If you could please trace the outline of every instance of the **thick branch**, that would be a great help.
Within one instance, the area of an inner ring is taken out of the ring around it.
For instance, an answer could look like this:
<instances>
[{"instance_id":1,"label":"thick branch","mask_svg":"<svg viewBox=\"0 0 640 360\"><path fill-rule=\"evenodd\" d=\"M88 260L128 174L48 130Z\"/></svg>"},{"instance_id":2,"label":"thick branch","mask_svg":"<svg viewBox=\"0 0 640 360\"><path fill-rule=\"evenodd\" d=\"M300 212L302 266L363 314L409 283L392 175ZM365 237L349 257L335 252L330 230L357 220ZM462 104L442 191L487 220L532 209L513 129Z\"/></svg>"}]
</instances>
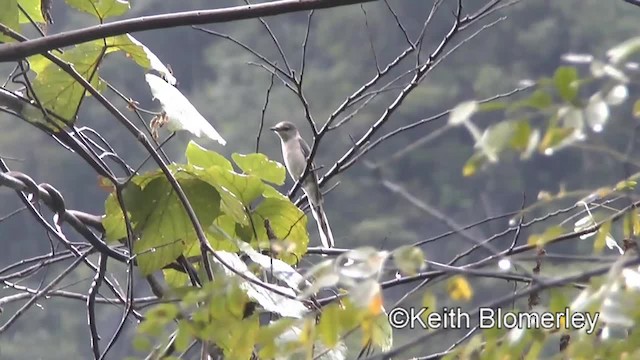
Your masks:
<instances>
[{"instance_id":1,"label":"thick branch","mask_svg":"<svg viewBox=\"0 0 640 360\"><path fill-rule=\"evenodd\" d=\"M200 10L141 17L118 21L65 32L32 40L16 43L7 44L0 46L0 62L14 61L29 56L59 48L116 35L134 32L181 26L227 22L239 20L263 17L308 10L328 8L374 1L375 0L280 0L266 3L209 10Z\"/></svg>"}]
</instances>

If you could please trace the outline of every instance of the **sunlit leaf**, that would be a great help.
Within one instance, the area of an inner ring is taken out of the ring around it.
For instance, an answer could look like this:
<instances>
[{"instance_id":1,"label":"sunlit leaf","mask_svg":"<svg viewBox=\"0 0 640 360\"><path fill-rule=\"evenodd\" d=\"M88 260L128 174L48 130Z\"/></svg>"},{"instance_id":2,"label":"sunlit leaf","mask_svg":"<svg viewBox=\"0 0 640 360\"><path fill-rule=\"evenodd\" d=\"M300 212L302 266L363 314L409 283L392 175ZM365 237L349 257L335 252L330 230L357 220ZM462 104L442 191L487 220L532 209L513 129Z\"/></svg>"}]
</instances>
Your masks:
<instances>
[{"instance_id":1,"label":"sunlit leaf","mask_svg":"<svg viewBox=\"0 0 640 360\"><path fill-rule=\"evenodd\" d=\"M216 152L203 147L191 140L187 146L185 153L187 160L189 164L203 168L208 168L212 166L218 166L226 170L233 170L233 167L230 161L223 156Z\"/></svg>"},{"instance_id":2,"label":"sunlit leaf","mask_svg":"<svg viewBox=\"0 0 640 360\"><path fill-rule=\"evenodd\" d=\"M578 93L578 74L577 70L573 67L562 66L557 69L554 75L554 84L558 92L562 99L570 103L574 101Z\"/></svg>"},{"instance_id":3,"label":"sunlit leaf","mask_svg":"<svg viewBox=\"0 0 640 360\"><path fill-rule=\"evenodd\" d=\"M129 1L123 0L65 0L68 5L78 10L92 15L101 20L103 20L109 17L122 15L128 11L130 7Z\"/></svg>"},{"instance_id":4,"label":"sunlit leaf","mask_svg":"<svg viewBox=\"0 0 640 360\"><path fill-rule=\"evenodd\" d=\"M154 99L159 100L168 119L167 127L169 131L185 130L197 137L206 137L217 142L223 146L227 143L213 127L198 111L184 95L175 87L156 75L146 73L145 78L150 88Z\"/></svg>"},{"instance_id":5,"label":"sunlit leaf","mask_svg":"<svg viewBox=\"0 0 640 360\"><path fill-rule=\"evenodd\" d=\"M215 187L220 194L222 201L222 208L223 212L233 217L235 221L243 225L249 225L248 218L246 211L251 203L261 195L264 190L264 185L256 176L240 174L222 168L217 166L213 166L203 170L200 174L200 178Z\"/></svg>"},{"instance_id":6,"label":"sunlit leaf","mask_svg":"<svg viewBox=\"0 0 640 360\"><path fill-rule=\"evenodd\" d=\"M528 97L522 100L516 101L510 106L509 111L513 111L522 108L531 108L539 110L543 110L549 107L553 104L553 100L551 95L547 92L541 89L537 89Z\"/></svg>"},{"instance_id":7,"label":"sunlit leaf","mask_svg":"<svg viewBox=\"0 0 640 360\"><path fill-rule=\"evenodd\" d=\"M623 103L627 99L628 95L628 87L622 84L618 84L609 90L606 95L604 100L608 105L613 106L619 105Z\"/></svg>"},{"instance_id":8,"label":"sunlit leaf","mask_svg":"<svg viewBox=\"0 0 640 360\"><path fill-rule=\"evenodd\" d=\"M509 143L512 148L518 151L524 151L528 148L530 140L531 134L531 127L527 119L522 119L514 122L514 126Z\"/></svg>"},{"instance_id":9,"label":"sunlit leaf","mask_svg":"<svg viewBox=\"0 0 640 360\"><path fill-rule=\"evenodd\" d=\"M457 275L448 280L447 285L447 291L452 300L458 301L462 300L467 301L471 300L473 296L473 290L471 286L464 276L460 275Z\"/></svg>"},{"instance_id":10,"label":"sunlit leaf","mask_svg":"<svg viewBox=\"0 0 640 360\"><path fill-rule=\"evenodd\" d=\"M382 351L388 351L393 345L393 330L385 312L383 312L372 318L367 318L362 324L363 334L364 332L363 341L364 342L371 340L372 344Z\"/></svg>"},{"instance_id":11,"label":"sunlit leaf","mask_svg":"<svg viewBox=\"0 0 640 360\"><path fill-rule=\"evenodd\" d=\"M459 125L467 121L478 109L478 102L474 100L475 101L469 101L463 102L459 104L450 111L448 123L454 126Z\"/></svg>"},{"instance_id":12,"label":"sunlit leaf","mask_svg":"<svg viewBox=\"0 0 640 360\"><path fill-rule=\"evenodd\" d=\"M539 129L535 129L530 134L527 145L525 149L522 153L521 155L521 159L529 159L539 145L541 134Z\"/></svg>"},{"instance_id":13,"label":"sunlit leaf","mask_svg":"<svg viewBox=\"0 0 640 360\"><path fill-rule=\"evenodd\" d=\"M159 59L154 53L143 44L129 34L125 34L112 37L106 39L107 49L107 53L117 51L121 51L125 52L126 56L130 58L145 69L152 69L158 71L168 83L175 86L177 81L171 72Z\"/></svg>"},{"instance_id":14,"label":"sunlit leaf","mask_svg":"<svg viewBox=\"0 0 640 360\"><path fill-rule=\"evenodd\" d=\"M44 60L40 55L28 59L34 60L31 67L37 74L33 84L34 91L38 97L39 101L48 109L65 119L67 124L75 123L75 116L85 94L85 88L70 75L48 60ZM77 45L71 49L65 51L59 58L73 65L74 69L84 78L94 87L99 89L100 83L97 68L103 54L103 47L92 42ZM59 126L64 125L59 122Z\"/></svg>"},{"instance_id":15,"label":"sunlit leaf","mask_svg":"<svg viewBox=\"0 0 640 360\"><path fill-rule=\"evenodd\" d=\"M269 241L263 224L265 219L269 220L272 229L279 240L287 240L293 242L292 254L284 256L282 259L289 263L297 262L302 256L306 252L309 240L309 236L307 230L307 218L301 210L288 200L284 200L275 198L266 198L260 203L252 213L253 224L257 224L255 231L258 236L259 243L268 245Z\"/></svg>"},{"instance_id":16,"label":"sunlit leaf","mask_svg":"<svg viewBox=\"0 0 640 360\"><path fill-rule=\"evenodd\" d=\"M279 185L285 184L284 183L286 175L286 170L284 166L278 162L269 159L263 154L257 153L242 155L244 154L233 153L232 157L235 162L245 174L253 175L263 180Z\"/></svg>"}]
</instances>

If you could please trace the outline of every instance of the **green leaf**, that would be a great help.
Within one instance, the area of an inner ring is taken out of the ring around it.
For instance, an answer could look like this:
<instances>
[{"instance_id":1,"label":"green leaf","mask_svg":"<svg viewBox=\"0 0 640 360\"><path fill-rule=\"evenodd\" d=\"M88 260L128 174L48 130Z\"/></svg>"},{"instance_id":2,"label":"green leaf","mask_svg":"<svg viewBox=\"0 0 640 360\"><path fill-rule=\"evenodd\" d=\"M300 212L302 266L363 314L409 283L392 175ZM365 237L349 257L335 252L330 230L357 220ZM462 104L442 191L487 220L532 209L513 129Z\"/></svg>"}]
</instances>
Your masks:
<instances>
[{"instance_id":1,"label":"green leaf","mask_svg":"<svg viewBox=\"0 0 640 360\"><path fill-rule=\"evenodd\" d=\"M562 66L557 69L554 75L554 84L558 92L562 99L569 103L573 103L577 96L578 92L578 73L576 68L567 66Z\"/></svg>"},{"instance_id":2,"label":"green leaf","mask_svg":"<svg viewBox=\"0 0 640 360\"><path fill-rule=\"evenodd\" d=\"M145 50L147 48L129 34L125 34L103 39L95 40L101 44L106 44L107 47L106 54L121 51L125 53L127 57L131 59L145 69L151 68L151 62Z\"/></svg>"},{"instance_id":3,"label":"green leaf","mask_svg":"<svg viewBox=\"0 0 640 360\"><path fill-rule=\"evenodd\" d=\"M200 172L201 179L206 181L217 189L221 196L222 200L222 208L223 212L231 216L239 223L244 225L248 224L248 218L246 212L250 204L262 194L264 190L264 184L256 176L240 174L214 166Z\"/></svg>"},{"instance_id":4,"label":"green leaf","mask_svg":"<svg viewBox=\"0 0 640 360\"><path fill-rule=\"evenodd\" d=\"M127 237L126 227L123 213L115 193L111 193L105 201L105 215L102 220L102 224L105 229L106 238L108 242L112 242L120 240ZM136 183L129 183L122 192L123 199L125 207L129 214L134 209L142 204L142 190Z\"/></svg>"},{"instance_id":5,"label":"green leaf","mask_svg":"<svg viewBox=\"0 0 640 360\"><path fill-rule=\"evenodd\" d=\"M225 358L234 359L250 359L254 350L254 347L259 329L259 323L257 317L251 317L241 321L243 322L234 328L230 335L229 348L228 346L229 352L225 351Z\"/></svg>"},{"instance_id":6,"label":"green leaf","mask_svg":"<svg viewBox=\"0 0 640 360\"><path fill-rule=\"evenodd\" d=\"M317 329L317 333L320 340L329 348L335 347L340 338L339 330L340 309L338 303L332 303L323 309Z\"/></svg>"},{"instance_id":7,"label":"green leaf","mask_svg":"<svg viewBox=\"0 0 640 360\"><path fill-rule=\"evenodd\" d=\"M37 23L46 23L42 13L41 8L41 0L18 0L18 3L20 6L26 13L28 17L21 11L19 11L19 23L30 23L29 17L30 19ZM8 1L11 2L11 0Z\"/></svg>"},{"instance_id":8,"label":"green leaf","mask_svg":"<svg viewBox=\"0 0 640 360\"><path fill-rule=\"evenodd\" d=\"M128 1L124 0L65 0L68 5L80 11L93 15L101 21L109 17L122 15L130 9L130 5Z\"/></svg>"},{"instance_id":9,"label":"green leaf","mask_svg":"<svg viewBox=\"0 0 640 360\"><path fill-rule=\"evenodd\" d=\"M633 105L632 113L635 118L640 118L640 99L639 99L635 101Z\"/></svg>"},{"instance_id":10,"label":"green leaf","mask_svg":"<svg viewBox=\"0 0 640 360\"><path fill-rule=\"evenodd\" d=\"M265 184L263 193L263 197L268 198L276 198L284 200L288 200L287 196L281 193L271 185Z\"/></svg>"},{"instance_id":11,"label":"green leaf","mask_svg":"<svg viewBox=\"0 0 640 360\"><path fill-rule=\"evenodd\" d=\"M138 266L144 274L148 274L163 267L173 261L183 252L185 248L197 241L195 231L180 201L165 177L159 177L149 182L144 188L141 201L144 205L132 210L132 221L135 225L136 232L140 234L140 238L134 245L134 251L137 255ZM219 214L220 198L217 191L208 184L196 178L179 180L180 185L187 197L201 225L205 228L210 225Z\"/></svg>"},{"instance_id":12,"label":"green leaf","mask_svg":"<svg viewBox=\"0 0 640 360\"><path fill-rule=\"evenodd\" d=\"M294 245L293 251L294 256L282 260L290 263L295 262L306 252L309 240L309 236L307 230L307 218L301 210L288 200L283 200L275 198L265 198L258 206L252 214L253 224L256 224L256 232L258 236L258 245L262 248L267 248L269 244L269 240L264 227L264 219L269 219L272 228L277 238L281 240L290 240Z\"/></svg>"},{"instance_id":13,"label":"green leaf","mask_svg":"<svg viewBox=\"0 0 640 360\"><path fill-rule=\"evenodd\" d=\"M70 125L75 122L75 116L85 94L84 87L63 70L56 65L38 55L29 58L32 70L38 73L33 83L33 88L41 103L48 109L66 120L65 123ZM100 88L100 83L97 68L103 54L103 47L93 42L78 45L62 54L59 58L71 64L77 72L91 83L95 88ZM55 131L56 127L49 124L45 124ZM56 121L57 126L64 126L62 122Z\"/></svg>"},{"instance_id":14,"label":"green leaf","mask_svg":"<svg viewBox=\"0 0 640 360\"><path fill-rule=\"evenodd\" d=\"M604 248L606 244L606 240L610 233L611 225L611 221L605 221L600 227L597 233L596 240L595 238L594 245L594 253L601 253Z\"/></svg>"},{"instance_id":15,"label":"green leaf","mask_svg":"<svg viewBox=\"0 0 640 360\"><path fill-rule=\"evenodd\" d=\"M263 180L279 185L285 184L284 183L286 175L286 170L284 166L278 162L269 159L263 154L257 153L242 155L244 154L233 153L232 157L235 162L245 174L253 175Z\"/></svg>"},{"instance_id":16,"label":"green leaf","mask_svg":"<svg viewBox=\"0 0 640 360\"><path fill-rule=\"evenodd\" d=\"M223 169L232 171L233 167L230 161L223 156L216 152L202 147L192 140L188 144L185 154L189 164L203 168L208 168L212 166L217 166Z\"/></svg>"},{"instance_id":17,"label":"green leaf","mask_svg":"<svg viewBox=\"0 0 640 360\"><path fill-rule=\"evenodd\" d=\"M0 23L16 31L19 31L19 10L17 2L14 0L4 0L0 2ZM14 42L14 39L4 34L0 33L0 42Z\"/></svg>"}]
</instances>

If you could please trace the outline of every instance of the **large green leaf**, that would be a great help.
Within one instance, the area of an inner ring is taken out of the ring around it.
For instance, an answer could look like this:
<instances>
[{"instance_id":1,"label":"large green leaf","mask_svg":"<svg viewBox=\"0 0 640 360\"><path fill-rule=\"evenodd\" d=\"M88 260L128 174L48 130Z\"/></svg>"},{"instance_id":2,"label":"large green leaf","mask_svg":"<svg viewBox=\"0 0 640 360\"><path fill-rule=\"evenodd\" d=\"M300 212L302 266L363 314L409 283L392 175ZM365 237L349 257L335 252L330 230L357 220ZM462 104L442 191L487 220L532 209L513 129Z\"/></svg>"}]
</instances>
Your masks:
<instances>
[{"instance_id":1,"label":"large green leaf","mask_svg":"<svg viewBox=\"0 0 640 360\"><path fill-rule=\"evenodd\" d=\"M221 207L223 212L233 217L235 221L243 225L248 225L248 218L246 211L251 203L263 193L265 184L257 177L250 175L239 174L222 168L217 166L215 166L199 171L202 180L206 181L217 189L222 199Z\"/></svg>"},{"instance_id":2,"label":"large green leaf","mask_svg":"<svg viewBox=\"0 0 640 360\"><path fill-rule=\"evenodd\" d=\"M146 274L150 273L173 261L187 247L198 241L192 224L182 204L165 177L158 177L144 187L141 199L144 205L131 210L132 220L135 225L136 232L140 234L140 239L135 243L134 250L137 255L138 265L142 272ZM185 193L201 225L206 228L219 215L220 199L217 191L208 184L196 178L179 180L181 187Z\"/></svg>"},{"instance_id":3,"label":"large green leaf","mask_svg":"<svg viewBox=\"0 0 640 360\"><path fill-rule=\"evenodd\" d=\"M185 152L186 157L189 164L203 168L208 168L212 166L218 166L226 170L233 170L231 162L217 152L202 147L194 141L190 141Z\"/></svg>"},{"instance_id":4,"label":"large green leaf","mask_svg":"<svg viewBox=\"0 0 640 360\"><path fill-rule=\"evenodd\" d=\"M284 200L276 198L265 198L252 213L253 224L255 225L255 232L258 237L258 244L260 248L268 248L269 242L264 225L264 220L268 219L276 237L281 240L286 240L290 241L295 245L293 249L293 254L300 258L306 251L309 240L309 236L307 230L307 218L301 210L288 200ZM285 258L284 260L288 262L296 260Z\"/></svg>"},{"instance_id":5,"label":"large green leaf","mask_svg":"<svg viewBox=\"0 0 640 360\"><path fill-rule=\"evenodd\" d=\"M75 120L75 116L85 93L84 87L63 70L40 55L30 57L31 67L37 74L33 84L34 90L40 102L48 109L65 119L67 124L72 124ZM99 88L100 83L97 68L103 54L103 47L94 42L78 45L61 55L61 59L71 64L77 72L91 83L94 87Z\"/></svg>"},{"instance_id":6,"label":"large green leaf","mask_svg":"<svg viewBox=\"0 0 640 360\"><path fill-rule=\"evenodd\" d=\"M29 17L35 22L40 23L46 23L42 13L41 8L41 0L18 0L18 3L23 10L26 14L19 10L19 23L30 23ZM13 1L9 0L8 3Z\"/></svg>"},{"instance_id":7,"label":"large green leaf","mask_svg":"<svg viewBox=\"0 0 640 360\"><path fill-rule=\"evenodd\" d=\"M16 0L2 0L0 3L0 23L1 23L10 28L17 31L19 30L19 9ZM16 41L10 37L0 33L0 42L9 42Z\"/></svg>"},{"instance_id":8,"label":"large green leaf","mask_svg":"<svg viewBox=\"0 0 640 360\"><path fill-rule=\"evenodd\" d=\"M124 0L66 0L66 3L70 6L78 10L92 15L101 20L103 20L109 17L122 15L128 11L130 7L129 1Z\"/></svg>"},{"instance_id":9,"label":"large green leaf","mask_svg":"<svg viewBox=\"0 0 640 360\"><path fill-rule=\"evenodd\" d=\"M258 153L246 154L246 155L235 153L231 155L235 162L245 174L254 175L263 180L279 185L285 184L284 183L286 175L286 170L284 166L278 162L269 159L264 154Z\"/></svg>"},{"instance_id":10,"label":"large green leaf","mask_svg":"<svg viewBox=\"0 0 640 360\"><path fill-rule=\"evenodd\" d=\"M105 202L105 215L102 220L103 227L105 228L105 235L108 242L112 242L120 240L126 237L127 235L123 212L121 208L115 193L111 193L107 198ZM128 214L131 214L132 208L135 212L135 209L143 204L142 198L142 190L136 183L129 183L122 192L123 200Z\"/></svg>"},{"instance_id":11,"label":"large green leaf","mask_svg":"<svg viewBox=\"0 0 640 360\"><path fill-rule=\"evenodd\" d=\"M106 53L110 53L119 51L123 51L127 57L131 59L144 68L148 70L151 66L151 62L147 55L144 45L143 45L136 40L129 34L125 34L112 37L110 37L103 40L95 40L108 47L107 48Z\"/></svg>"}]
</instances>

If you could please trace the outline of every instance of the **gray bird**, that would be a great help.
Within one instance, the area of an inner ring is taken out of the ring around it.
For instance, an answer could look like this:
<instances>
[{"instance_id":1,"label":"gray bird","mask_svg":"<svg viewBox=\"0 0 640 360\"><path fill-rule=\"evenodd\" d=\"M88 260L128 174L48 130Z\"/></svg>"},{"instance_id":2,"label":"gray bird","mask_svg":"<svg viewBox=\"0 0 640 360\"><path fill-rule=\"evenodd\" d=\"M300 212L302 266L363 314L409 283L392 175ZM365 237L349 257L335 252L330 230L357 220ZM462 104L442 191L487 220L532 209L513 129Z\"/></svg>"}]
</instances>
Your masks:
<instances>
[{"instance_id":1,"label":"gray bird","mask_svg":"<svg viewBox=\"0 0 640 360\"><path fill-rule=\"evenodd\" d=\"M298 181L304 172L311 151L309 146L300 135L295 125L290 122L282 121L270 129L280 137L284 162L289 174L294 181ZM318 177L314 170L314 165L312 164L312 169L301 185L310 203L312 214L317 223L321 241L325 248L331 248L335 245L332 233L325 213L323 207L323 198L318 183Z\"/></svg>"}]
</instances>

